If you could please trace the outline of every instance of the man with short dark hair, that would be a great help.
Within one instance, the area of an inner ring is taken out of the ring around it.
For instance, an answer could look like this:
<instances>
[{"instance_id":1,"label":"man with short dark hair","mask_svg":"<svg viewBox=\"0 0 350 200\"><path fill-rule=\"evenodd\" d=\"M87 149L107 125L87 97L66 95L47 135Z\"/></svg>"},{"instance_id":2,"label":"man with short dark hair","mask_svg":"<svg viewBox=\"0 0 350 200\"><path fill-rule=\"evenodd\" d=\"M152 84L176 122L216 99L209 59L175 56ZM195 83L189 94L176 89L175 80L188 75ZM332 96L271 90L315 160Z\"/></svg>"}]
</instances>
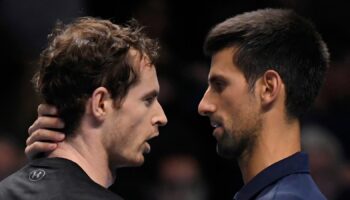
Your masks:
<instances>
[{"instance_id":1,"label":"man with short dark hair","mask_svg":"<svg viewBox=\"0 0 350 200\"><path fill-rule=\"evenodd\" d=\"M228 19L217 25L209 32L204 45L204 49L207 55L211 56L211 66L208 79L209 86L200 103L198 109L200 114L209 117L211 124L214 128L213 134L218 141L217 148L218 153L224 157L237 159L240 167L245 185L235 196L235 200L260 199L305 199L310 200L325 199L310 176L307 155L300 152L300 118L308 109L317 95L322 84L329 61L328 51L326 45L311 23L289 10L273 9L265 9L246 13Z\"/></svg>"}]
</instances>

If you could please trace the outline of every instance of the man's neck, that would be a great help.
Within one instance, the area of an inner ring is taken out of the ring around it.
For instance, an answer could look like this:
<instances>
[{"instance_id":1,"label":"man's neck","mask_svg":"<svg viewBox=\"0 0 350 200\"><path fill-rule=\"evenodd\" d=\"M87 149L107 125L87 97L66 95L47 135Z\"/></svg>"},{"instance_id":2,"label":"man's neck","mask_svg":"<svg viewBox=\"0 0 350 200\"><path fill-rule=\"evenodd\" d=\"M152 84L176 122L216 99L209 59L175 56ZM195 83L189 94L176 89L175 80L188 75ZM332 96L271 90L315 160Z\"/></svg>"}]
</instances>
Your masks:
<instances>
[{"instance_id":1,"label":"man's neck","mask_svg":"<svg viewBox=\"0 0 350 200\"><path fill-rule=\"evenodd\" d=\"M250 152L242 155L238 160L239 164L242 174L245 185L246 184L259 173L271 165L287 157L288 157L301 150L300 143L300 126L298 120L294 120L287 122L269 120L269 122L265 122L259 135L253 147Z\"/></svg>"},{"instance_id":2,"label":"man's neck","mask_svg":"<svg viewBox=\"0 0 350 200\"><path fill-rule=\"evenodd\" d=\"M57 148L47 156L50 157L59 157L67 159L72 161L79 165L92 180L103 187L107 188L113 183L115 178L112 171L109 167L108 162L108 157L101 144L95 141L100 141L96 138L90 137L92 136L96 137L97 133L92 133L88 134L86 133L81 133L83 131L79 131L80 133L76 133L72 136L68 136L63 142L59 143Z\"/></svg>"}]
</instances>

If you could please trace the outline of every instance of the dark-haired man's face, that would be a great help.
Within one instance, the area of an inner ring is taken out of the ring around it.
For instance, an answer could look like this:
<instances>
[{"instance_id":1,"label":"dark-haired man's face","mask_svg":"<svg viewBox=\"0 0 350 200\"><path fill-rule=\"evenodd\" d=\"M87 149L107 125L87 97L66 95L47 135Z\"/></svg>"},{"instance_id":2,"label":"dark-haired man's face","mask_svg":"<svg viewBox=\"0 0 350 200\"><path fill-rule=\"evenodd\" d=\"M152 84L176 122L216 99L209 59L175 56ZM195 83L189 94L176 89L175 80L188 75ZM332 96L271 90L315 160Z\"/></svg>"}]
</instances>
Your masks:
<instances>
[{"instance_id":1,"label":"dark-haired man's face","mask_svg":"<svg viewBox=\"0 0 350 200\"><path fill-rule=\"evenodd\" d=\"M235 52L235 48L225 48L212 56L211 68L209 73L208 80L209 85L198 107L198 110L201 115L208 116L210 119L211 124L214 128L213 134L217 140L217 150L220 155L229 158L239 157L246 151L253 146L257 136L261 128L261 124L259 102L254 93L249 90L247 82L243 74L235 65L232 58Z\"/></svg>"}]
</instances>

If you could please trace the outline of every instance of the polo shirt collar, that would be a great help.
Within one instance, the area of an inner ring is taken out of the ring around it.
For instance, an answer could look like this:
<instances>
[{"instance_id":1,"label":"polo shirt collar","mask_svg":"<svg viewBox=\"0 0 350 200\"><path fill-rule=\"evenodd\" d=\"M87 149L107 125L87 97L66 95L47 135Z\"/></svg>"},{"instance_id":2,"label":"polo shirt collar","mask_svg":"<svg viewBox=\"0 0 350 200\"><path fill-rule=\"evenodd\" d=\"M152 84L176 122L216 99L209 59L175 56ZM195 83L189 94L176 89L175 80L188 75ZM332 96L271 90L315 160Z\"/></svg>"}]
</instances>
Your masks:
<instances>
[{"instance_id":1,"label":"polo shirt collar","mask_svg":"<svg viewBox=\"0 0 350 200\"><path fill-rule=\"evenodd\" d=\"M306 153L298 152L294 154L273 164L262 171L257 175L250 181L238 192L234 195L234 200L248 200L255 196L265 188L276 181L282 178L291 174L300 173L309 173L308 157Z\"/></svg>"}]
</instances>

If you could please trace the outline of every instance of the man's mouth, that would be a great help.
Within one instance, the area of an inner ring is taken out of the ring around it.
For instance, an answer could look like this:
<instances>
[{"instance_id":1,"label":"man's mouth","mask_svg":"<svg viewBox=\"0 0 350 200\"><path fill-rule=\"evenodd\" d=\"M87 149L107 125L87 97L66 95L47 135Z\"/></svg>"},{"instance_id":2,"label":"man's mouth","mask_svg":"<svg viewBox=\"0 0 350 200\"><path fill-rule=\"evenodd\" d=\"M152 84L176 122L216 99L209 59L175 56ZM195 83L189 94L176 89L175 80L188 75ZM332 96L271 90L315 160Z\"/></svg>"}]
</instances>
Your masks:
<instances>
[{"instance_id":1,"label":"man's mouth","mask_svg":"<svg viewBox=\"0 0 350 200\"><path fill-rule=\"evenodd\" d=\"M159 134L159 132L157 132L155 133L145 141L144 150L143 148L143 153L147 154L150 153L151 149L151 147L149 143L147 142L154 138L158 136Z\"/></svg>"},{"instance_id":2,"label":"man's mouth","mask_svg":"<svg viewBox=\"0 0 350 200\"><path fill-rule=\"evenodd\" d=\"M216 138L220 137L220 136L224 131L223 127L221 123L217 121L211 120L211 126L215 129L213 130L213 134Z\"/></svg>"},{"instance_id":3,"label":"man's mouth","mask_svg":"<svg viewBox=\"0 0 350 200\"><path fill-rule=\"evenodd\" d=\"M212 127L217 128L218 128L222 127L222 123L217 119L210 119L210 123Z\"/></svg>"},{"instance_id":4,"label":"man's mouth","mask_svg":"<svg viewBox=\"0 0 350 200\"><path fill-rule=\"evenodd\" d=\"M148 154L150 153L151 149L151 148L150 144L146 142L144 146L143 153Z\"/></svg>"}]
</instances>

